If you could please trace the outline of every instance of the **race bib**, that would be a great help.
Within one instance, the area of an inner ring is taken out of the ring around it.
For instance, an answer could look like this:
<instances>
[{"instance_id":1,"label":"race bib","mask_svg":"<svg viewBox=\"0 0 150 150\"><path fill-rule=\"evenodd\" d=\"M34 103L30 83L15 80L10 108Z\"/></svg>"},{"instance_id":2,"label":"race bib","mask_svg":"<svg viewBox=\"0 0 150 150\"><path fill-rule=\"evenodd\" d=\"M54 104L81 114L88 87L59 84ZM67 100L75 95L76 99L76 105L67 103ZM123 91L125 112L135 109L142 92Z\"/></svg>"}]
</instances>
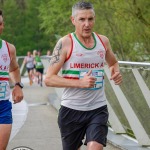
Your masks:
<instances>
[{"instance_id":1,"label":"race bib","mask_svg":"<svg viewBox=\"0 0 150 150\"><path fill-rule=\"evenodd\" d=\"M0 99L5 99L6 93L6 87L7 83L5 82L0 82Z\"/></svg>"},{"instance_id":2,"label":"race bib","mask_svg":"<svg viewBox=\"0 0 150 150\"><path fill-rule=\"evenodd\" d=\"M37 66L43 66L42 62L37 62Z\"/></svg>"},{"instance_id":3,"label":"race bib","mask_svg":"<svg viewBox=\"0 0 150 150\"><path fill-rule=\"evenodd\" d=\"M102 88L103 86L104 75L104 71L102 70L92 70L91 76L95 77L96 79L95 83L93 88L86 88L84 89L96 90ZM90 70L83 70L85 71L80 71L80 76L79 77L80 79L84 77L88 72Z\"/></svg>"}]
</instances>

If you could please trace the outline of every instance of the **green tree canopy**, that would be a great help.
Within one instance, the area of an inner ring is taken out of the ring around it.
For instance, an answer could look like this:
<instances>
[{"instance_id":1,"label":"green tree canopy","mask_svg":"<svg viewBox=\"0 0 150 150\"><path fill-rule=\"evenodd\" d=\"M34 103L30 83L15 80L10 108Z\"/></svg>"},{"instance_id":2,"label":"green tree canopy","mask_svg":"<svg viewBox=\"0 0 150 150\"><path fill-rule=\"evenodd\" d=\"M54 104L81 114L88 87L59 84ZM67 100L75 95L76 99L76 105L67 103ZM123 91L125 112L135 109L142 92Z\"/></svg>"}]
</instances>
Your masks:
<instances>
[{"instance_id":1,"label":"green tree canopy","mask_svg":"<svg viewBox=\"0 0 150 150\"><path fill-rule=\"evenodd\" d=\"M17 50L17 55L25 55L27 51L31 51L35 49L41 49L46 54L47 48L52 50L58 39L62 36L71 32L74 32L74 27L70 21L71 11L72 5L78 1L76 0L16 0L0 0L0 9L2 9L4 13L5 23L5 29L2 38L5 39L16 46ZM94 31L100 34L106 35L109 39L113 50L116 54L119 60L140 61L144 61L150 54L150 15L150 1L148 0L104 0L90 0L93 4L95 9L96 15L96 23L93 31Z\"/></svg>"},{"instance_id":2,"label":"green tree canopy","mask_svg":"<svg viewBox=\"0 0 150 150\"><path fill-rule=\"evenodd\" d=\"M27 51L31 51L31 52L35 49L44 51L43 54L45 53L46 54L47 49L50 49L50 37L49 35L45 35L44 31L41 28L40 30L40 25L41 21L38 16L39 14L38 6L40 5L41 1L34 0L6 0L4 1L0 1L0 8L3 10L4 14L5 27L4 32L2 35L2 38L15 45L17 50L17 55L26 55ZM42 1L43 3L44 1L44 0Z\"/></svg>"},{"instance_id":3,"label":"green tree canopy","mask_svg":"<svg viewBox=\"0 0 150 150\"><path fill-rule=\"evenodd\" d=\"M150 29L149 31L150 23L150 1L148 0L142 1L144 0L125 0L127 1L121 0L100 0L94 1L96 0L91 0L95 8L96 16L96 22L95 26L94 31L99 32L98 33L106 35L110 40L113 50L117 55L120 60L139 61L144 60L145 56L150 53L150 46L149 42L150 38ZM60 35L62 36L70 32L73 32L74 30L70 20L71 12L72 5L77 1L73 0L72 2L69 0L51 0L46 3L41 3L40 7L40 17L42 21L41 26L42 29L46 29L46 34L56 35Z\"/></svg>"}]
</instances>

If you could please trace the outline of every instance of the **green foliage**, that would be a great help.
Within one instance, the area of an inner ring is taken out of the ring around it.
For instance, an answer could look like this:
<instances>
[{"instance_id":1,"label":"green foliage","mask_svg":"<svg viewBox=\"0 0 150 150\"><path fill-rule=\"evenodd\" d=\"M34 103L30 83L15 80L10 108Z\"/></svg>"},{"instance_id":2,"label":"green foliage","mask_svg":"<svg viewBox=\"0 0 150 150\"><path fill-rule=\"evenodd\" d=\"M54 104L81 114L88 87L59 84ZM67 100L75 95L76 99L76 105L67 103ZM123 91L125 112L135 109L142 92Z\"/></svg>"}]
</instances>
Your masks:
<instances>
[{"instance_id":1,"label":"green foliage","mask_svg":"<svg viewBox=\"0 0 150 150\"><path fill-rule=\"evenodd\" d=\"M5 39L16 46L17 50L17 55L25 55L28 50L39 49L43 50L46 55L47 48L52 50L58 39L62 36L74 31L74 27L71 22L70 18L72 5L78 1L76 0L37 0L0 0L0 8L2 8L4 12L5 22L5 29L2 38ZM150 1L148 0L104 0L90 0L93 4L95 9L96 15L96 23L93 31L95 31L100 34L106 35L109 39L113 50L117 56L120 60L139 61L143 61L148 57L150 61L150 32L149 28L150 26Z\"/></svg>"},{"instance_id":2,"label":"green foliage","mask_svg":"<svg viewBox=\"0 0 150 150\"><path fill-rule=\"evenodd\" d=\"M41 3L40 7L39 8L40 14L39 16L42 21L41 25L41 29L44 29L46 34L50 34L52 39L51 44L54 47L55 44L58 39L57 37L60 37L64 35L70 33L68 32L73 31L73 25L72 25L70 20L71 12L71 8L74 1L74 0L71 2L72 1L56 0L51 0L46 3Z\"/></svg>"},{"instance_id":3,"label":"green foliage","mask_svg":"<svg viewBox=\"0 0 150 150\"><path fill-rule=\"evenodd\" d=\"M149 31L150 24L150 20L147 19L150 18L150 0L141 1L143 0L125 0L127 1L121 0L100 0L94 1L96 0L91 0L94 6L96 14L96 22L94 30L99 33L106 35L110 40L113 50L117 55L120 60L139 61L144 61L144 57L140 57L144 55L150 54L150 46L149 42L150 38L150 29ZM74 27L71 23L70 19L71 13L71 8L73 4L78 1L62 0L51 0L47 3L41 3L40 8L40 17L42 21L41 26L42 29L46 29L46 33L53 35L57 34L62 36L70 32L73 32Z\"/></svg>"},{"instance_id":4,"label":"green foliage","mask_svg":"<svg viewBox=\"0 0 150 150\"><path fill-rule=\"evenodd\" d=\"M50 36L44 34L44 31L40 29L39 24L40 26L40 20L38 17L39 11L37 8L40 4L41 1L33 0L6 0L1 4L0 2L1 9L2 9L4 13L5 27L4 32L2 36L2 38L8 41L9 42L14 44L17 50L17 55L26 55L27 51L32 51L35 49L44 51L43 54L45 53L46 54L47 49L50 49Z\"/></svg>"}]
</instances>

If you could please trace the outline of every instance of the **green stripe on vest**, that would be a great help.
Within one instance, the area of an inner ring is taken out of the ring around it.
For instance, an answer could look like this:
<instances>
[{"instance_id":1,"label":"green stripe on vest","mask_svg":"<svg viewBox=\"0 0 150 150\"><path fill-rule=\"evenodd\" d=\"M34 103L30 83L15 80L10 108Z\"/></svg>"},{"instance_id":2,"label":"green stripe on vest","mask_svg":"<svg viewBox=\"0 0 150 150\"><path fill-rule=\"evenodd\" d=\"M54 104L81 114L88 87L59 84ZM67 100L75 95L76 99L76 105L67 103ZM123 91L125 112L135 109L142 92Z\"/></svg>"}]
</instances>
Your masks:
<instances>
[{"instance_id":1,"label":"green stripe on vest","mask_svg":"<svg viewBox=\"0 0 150 150\"><path fill-rule=\"evenodd\" d=\"M78 75L79 73L79 71L69 70L64 70L63 69L62 74L73 74Z\"/></svg>"},{"instance_id":2,"label":"green stripe on vest","mask_svg":"<svg viewBox=\"0 0 150 150\"><path fill-rule=\"evenodd\" d=\"M0 75L7 76L10 74L7 72L0 72Z\"/></svg>"}]
</instances>

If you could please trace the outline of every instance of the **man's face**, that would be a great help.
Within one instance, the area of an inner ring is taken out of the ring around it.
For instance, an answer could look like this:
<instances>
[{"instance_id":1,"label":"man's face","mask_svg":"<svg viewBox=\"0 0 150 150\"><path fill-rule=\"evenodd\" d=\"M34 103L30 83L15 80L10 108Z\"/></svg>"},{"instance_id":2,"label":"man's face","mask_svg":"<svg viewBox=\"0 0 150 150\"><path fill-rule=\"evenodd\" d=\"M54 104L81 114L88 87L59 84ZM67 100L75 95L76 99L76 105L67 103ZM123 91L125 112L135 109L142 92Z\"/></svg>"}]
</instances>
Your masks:
<instances>
[{"instance_id":1,"label":"man's face","mask_svg":"<svg viewBox=\"0 0 150 150\"><path fill-rule=\"evenodd\" d=\"M0 14L0 33L1 35L4 28L3 18Z\"/></svg>"},{"instance_id":2,"label":"man's face","mask_svg":"<svg viewBox=\"0 0 150 150\"><path fill-rule=\"evenodd\" d=\"M31 52L27 52L27 56L31 56Z\"/></svg>"},{"instance_id":3,"label":"man's face","mask_svg":"<svg viewBox=\"0 0 150 150\"><path fill-rule=\"evenodd\" d=\"M38 51L38 56L42 55L40 54L42 53Z\"/></svg>"},{"instance_id":4,"label":"man's face","mask_svg":"<svg viewBox=\"0 0 150 150\"><path fill-rule=\"evenodd\" d=\"M93 25L94 27L95 19L95 15L92 9L88 9L86 10L77 10L75 17L70 18L72 19L73 26L74 24L76 31L77 35L78 34L82 36L83 37L87 37L91 36Z\"/></svg>"}]
</instances>

